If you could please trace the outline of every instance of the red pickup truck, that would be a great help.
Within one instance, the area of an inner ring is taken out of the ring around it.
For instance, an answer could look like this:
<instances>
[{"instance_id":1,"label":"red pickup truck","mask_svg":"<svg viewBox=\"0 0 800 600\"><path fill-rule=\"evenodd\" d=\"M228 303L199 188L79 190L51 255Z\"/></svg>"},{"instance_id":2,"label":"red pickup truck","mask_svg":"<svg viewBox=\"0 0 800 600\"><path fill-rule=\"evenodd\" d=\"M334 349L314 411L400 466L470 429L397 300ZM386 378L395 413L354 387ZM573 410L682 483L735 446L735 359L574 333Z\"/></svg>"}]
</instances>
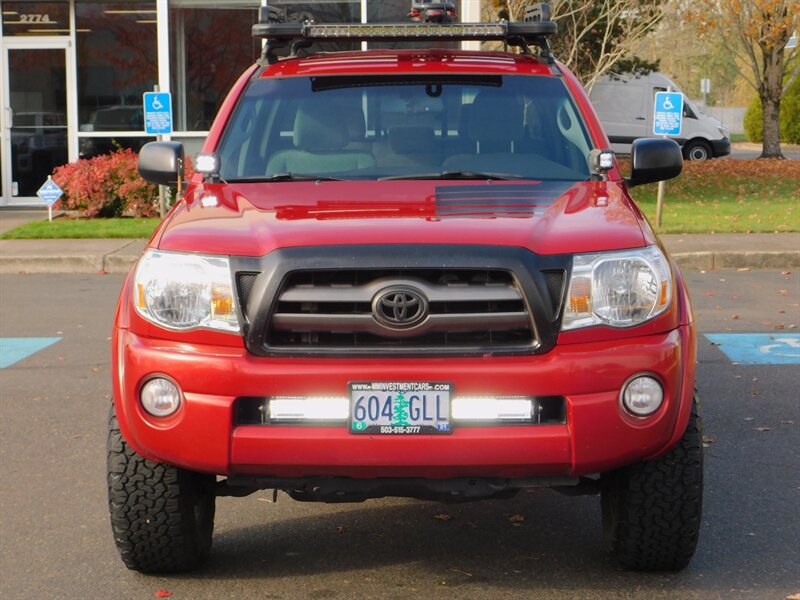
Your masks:
<instances>
[{"instance_id":1,"label":"red pickup truck","mask_svg":"<svg viewBox=\"0 0 800 600\"><path fill-rule=\"evenodd\" d=\"M605 532L613 555L626 569L671 570L687 566L697 543L702 499L702 437L695 391L695 331L690 303L682 276L627 191L633 185L676 177L682 169L681 149L669 139L642 139L633 144L631 176L625 180L579 81L551 56L546 37L556 31L551 20L489 23L409 23L380 26L270 23L267 10L253 33L266 39L263 58L239 78L218 114L190 180L121 289L113 336L113 404L109 422L108 489L113 534L125 565L145 573L193 569L211 553L215 496L240 496L269 488L303 501L346 502L394 495L454 502L511 496L527 488L548 487L567 494L600 494ZM443 48L323 53L302 50L315 42L337 40L502 40L520 52L470 51ZM153 142L138 157L141 176L157 184L183 186L183 148L175 142Z\"/></svg>"}]
</instances>

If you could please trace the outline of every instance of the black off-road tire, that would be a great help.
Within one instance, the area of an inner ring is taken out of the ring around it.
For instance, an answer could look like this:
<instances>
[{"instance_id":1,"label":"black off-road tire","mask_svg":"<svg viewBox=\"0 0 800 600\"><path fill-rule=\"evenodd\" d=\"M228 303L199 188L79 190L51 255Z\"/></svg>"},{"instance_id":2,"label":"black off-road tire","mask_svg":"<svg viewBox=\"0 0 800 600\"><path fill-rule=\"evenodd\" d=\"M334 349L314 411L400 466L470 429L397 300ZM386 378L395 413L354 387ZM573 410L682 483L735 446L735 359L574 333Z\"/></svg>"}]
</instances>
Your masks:
<instances>
[{"instance_id":1,"label":"black off-road tire","mask_svg":"<svg viewBox=\"0 0 800 600\"><path fill-rule=\"evenodd\" d=\"M700 530L703 489L703 462L702 423L696 398L687 428L679 443L667 453L654 460L635 464L606 474L601 479L601 495L603 522L606 540L617 562L626 569L649 571L673 571L685 568L694 554Z\"/></svg>"},{"instance_id":2,"label":"black off-road tire","mask_svg":"<svg viewBox=\"0 0 800 600\"><path fill-rule=\"evenodd\" d=\"M107 452L107 480L110 516L114 538L122 559L128 568L145 573L179 572L194 569L207 558L211 546L215 505L215 476L196 473L145 459L130 448L121 436L118 423L112 406L109 421L109 432Z\"/></svg>"}]
</instances>

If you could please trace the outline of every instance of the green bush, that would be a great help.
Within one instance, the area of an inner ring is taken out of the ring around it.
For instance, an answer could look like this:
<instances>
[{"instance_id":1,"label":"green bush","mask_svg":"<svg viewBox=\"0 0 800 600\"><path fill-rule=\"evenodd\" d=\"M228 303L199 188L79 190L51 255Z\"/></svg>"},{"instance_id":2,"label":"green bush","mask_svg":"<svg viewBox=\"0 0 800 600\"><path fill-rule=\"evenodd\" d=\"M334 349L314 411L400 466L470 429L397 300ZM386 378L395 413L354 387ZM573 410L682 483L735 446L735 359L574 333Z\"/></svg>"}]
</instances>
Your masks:
<instances>
[{"instance_id":1,"label":"green bush","mask_svg":"<svg viewBox=\"0 0 800 600\"><path fill-rule=\"evenodd\" d=\"M744 116L743 123L745 134L750 142L757 142L759 143L763 141L763 111L759 96L755 95L750 102Z\"/></svg>"},{"instance_id":2,"label":"green bush","mask_svg":"<svg viewBox=\"0 0 800 600\"><path fill-rule=\"evenodd\" d=\"M781 122L781 137L783 142L795 144L800 144L800 77L798 77L789 88L782 101Z\"/></svg>"},{"instance_id":3,"label":"green bush","mask_svg":"<svg viewBox=\"0 0 800 600\"><path fill-rule=\"evenodd\" d=\"M792 84L784 94L781 103L780 123L781 141L785 143L800 144L800 76ZM744 117L744 129L749 141L754 142L763 142L763 113L760 98L756 95L752 98Z\"/></svg>"}]
</instances>

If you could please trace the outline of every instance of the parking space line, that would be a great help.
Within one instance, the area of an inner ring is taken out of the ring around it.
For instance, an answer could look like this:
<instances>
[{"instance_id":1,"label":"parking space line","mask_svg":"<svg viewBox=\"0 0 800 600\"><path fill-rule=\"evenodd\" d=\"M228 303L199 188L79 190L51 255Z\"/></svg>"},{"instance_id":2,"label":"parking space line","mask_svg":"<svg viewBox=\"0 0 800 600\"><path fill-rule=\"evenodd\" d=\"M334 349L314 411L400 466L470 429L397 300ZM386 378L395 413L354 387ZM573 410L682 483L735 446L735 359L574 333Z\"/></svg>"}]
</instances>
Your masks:
<instances>
[{"instance_id":1,"label":"parking space line","mask_svg":"<svg viewBox=\"0 0 800 600\"><path fill-rule=\"evenodd\" d=\"M757 364L761 365L780 364L800 364L800 333L745 334L733 333L705 334L706 338L714 345L718 347L734 364Z\"/></svg>"},{"instance_id":2,"label":"parking space line","mask_svg":"<svg viewBox=\"0 0 800 600\"><path fill-rule=\"evenodd\" d=\"M0 338L0 368L6 368L36 353L61 340L61 337L38 338Z\"/></svg>"}]
</instances>

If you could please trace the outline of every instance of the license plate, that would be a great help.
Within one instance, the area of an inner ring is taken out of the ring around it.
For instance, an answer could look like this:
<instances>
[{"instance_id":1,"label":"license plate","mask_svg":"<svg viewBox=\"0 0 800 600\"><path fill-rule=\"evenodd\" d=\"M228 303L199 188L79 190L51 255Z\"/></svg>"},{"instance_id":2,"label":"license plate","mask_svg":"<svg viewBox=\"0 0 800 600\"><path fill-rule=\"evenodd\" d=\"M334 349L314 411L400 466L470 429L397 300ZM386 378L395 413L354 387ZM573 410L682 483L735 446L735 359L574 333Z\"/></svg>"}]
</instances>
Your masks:
<instances>
[{"instance_id":1,"label":"license plate","mask_svg":"<svg viewBox=\"0 0 800 600\"><path fill-rule=\"evenodd\" d=\"M400 435L431 434L446 434L451 432L450 423L450 403L452 384L437 382L351 382L349 386L351 405L350 431L354 433Z\"/></svg>"}]
</instances>

